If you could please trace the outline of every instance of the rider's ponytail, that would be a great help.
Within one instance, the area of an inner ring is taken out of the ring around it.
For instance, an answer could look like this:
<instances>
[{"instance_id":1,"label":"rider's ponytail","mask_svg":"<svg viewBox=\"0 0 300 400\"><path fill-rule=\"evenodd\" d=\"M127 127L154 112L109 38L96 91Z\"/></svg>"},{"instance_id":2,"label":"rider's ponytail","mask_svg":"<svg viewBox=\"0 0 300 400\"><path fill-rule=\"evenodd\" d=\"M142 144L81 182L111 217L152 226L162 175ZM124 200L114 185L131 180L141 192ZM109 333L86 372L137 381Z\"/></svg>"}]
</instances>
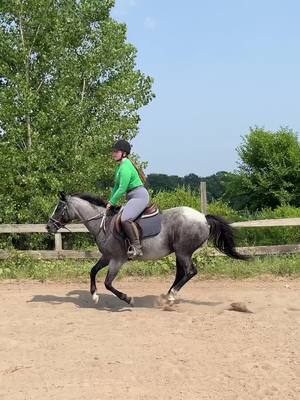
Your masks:
<instances>
[{"instance_id":1,"label":"rider's ponytail","mask_svg":"<svg viewBox=\"0 0 300 400\"><path fill-rule=\"evenodd\" d=\"M142 169L138 167L131 157L127 156L127 157L131 162L137 171L139 175L139 176L145 185L147 184L147 178Z\"/></svg>"}]
</instances>

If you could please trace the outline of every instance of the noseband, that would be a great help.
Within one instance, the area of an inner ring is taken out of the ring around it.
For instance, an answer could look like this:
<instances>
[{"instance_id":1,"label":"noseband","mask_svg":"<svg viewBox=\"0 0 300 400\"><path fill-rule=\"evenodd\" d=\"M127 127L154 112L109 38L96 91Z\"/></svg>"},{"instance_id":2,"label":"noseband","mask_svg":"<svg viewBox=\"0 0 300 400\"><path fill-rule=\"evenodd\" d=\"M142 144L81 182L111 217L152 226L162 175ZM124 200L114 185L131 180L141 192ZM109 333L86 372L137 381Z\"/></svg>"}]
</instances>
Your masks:
<instances>
[{"instance_id":1,"label":"noseband","mask_svg":"<svg viewBox=\"0 0 300 400\"><path fill-rule=\"evenodd\" d=\"M67 229L70 233L71 232L69 228L67 228L65 224L64 224L60 221L56 219L51 216L50 219L51 223L52 222L58 231L60 229L63 228ZM63 211L62 209L61 218L64 215L67 210L68 207L66 202L62 202L64 203Z\"/></svg>"}]
</instances>

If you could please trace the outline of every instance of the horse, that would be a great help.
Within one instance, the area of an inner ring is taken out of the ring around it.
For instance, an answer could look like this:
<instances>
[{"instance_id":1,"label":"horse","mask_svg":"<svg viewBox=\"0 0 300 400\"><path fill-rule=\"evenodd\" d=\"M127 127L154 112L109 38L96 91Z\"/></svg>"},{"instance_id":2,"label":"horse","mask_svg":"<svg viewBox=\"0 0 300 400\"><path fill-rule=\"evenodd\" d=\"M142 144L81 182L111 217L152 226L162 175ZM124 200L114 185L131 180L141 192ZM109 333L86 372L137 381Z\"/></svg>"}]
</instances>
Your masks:
<instances>
[{"instance_id":1,"label":"horse","mask_svg":"<svg viewBox=\"0 0 300 400\"><path fill-rule=\"evenodd\" d=\"M170 303L174 303L177 293L189 280L197 274L197 269L192 260L193 253L204 245L211 238L214 246L229 257L240 260L248 260L248 256L238 253L236 249L233 229L222 217L213 215L206 215L190 207L182 206L161 211L162 216L160 233L155 236L142 239L143 256L139 257L139 260L156 260L175 253L176 259L176 272L175 279L167 293L167 299ZM114 235L111 222L115 214L119 213L119 207L115 207L107 213L106 208L107 203L104 199L96 197L88 193L77 193L69 194L62 192L58 203L47 224L46 228L49 233L55 233L73 220L78 220L84 224L94 239L101 253L101 257L91 270L90 275L90 292L96 305L100 299L97 293L96 278L98 272L108 265L108 269L105 281L105 288L133 307L135 299L116 289L112 284L123 264L128 263L127 249L124 241Z\"/></svg>"}]
</instances>

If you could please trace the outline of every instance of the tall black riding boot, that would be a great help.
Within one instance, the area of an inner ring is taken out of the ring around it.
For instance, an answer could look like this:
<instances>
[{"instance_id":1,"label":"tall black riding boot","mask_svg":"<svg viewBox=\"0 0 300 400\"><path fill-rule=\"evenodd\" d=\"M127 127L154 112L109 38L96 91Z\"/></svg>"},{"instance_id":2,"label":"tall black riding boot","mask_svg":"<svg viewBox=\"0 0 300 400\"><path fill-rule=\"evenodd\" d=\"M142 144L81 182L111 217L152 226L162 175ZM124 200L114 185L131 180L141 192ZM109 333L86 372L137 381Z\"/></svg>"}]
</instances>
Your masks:
<instances>
[{"instance_id":1,"label":"tall black riding boot","mask_svg":"<svg viewBox=\"0 0 300 400\"><path fill-rule=\"evenodd\" d=\"M139 231L136 225L133 221L129 220L127 221L122 222L122 226L126 235L128 238L130 242L130 246L129 246L127 254L129 259L132 259L143 255L140 239L140 236Z\"/></svg>"}]
</instances>

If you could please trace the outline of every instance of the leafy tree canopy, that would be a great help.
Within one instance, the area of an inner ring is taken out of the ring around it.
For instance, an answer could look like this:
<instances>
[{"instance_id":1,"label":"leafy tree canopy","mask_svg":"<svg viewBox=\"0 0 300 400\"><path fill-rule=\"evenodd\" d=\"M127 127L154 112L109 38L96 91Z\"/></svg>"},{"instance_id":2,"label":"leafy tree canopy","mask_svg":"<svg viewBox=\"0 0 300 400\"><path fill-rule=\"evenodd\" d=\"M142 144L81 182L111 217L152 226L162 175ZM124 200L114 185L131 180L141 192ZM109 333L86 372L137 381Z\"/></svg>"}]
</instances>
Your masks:
<instances>
[{"instance_id":1,"label":"leafy tree canopy","mask_svg":"<svg viewBox=\"0 0 300 400\"><path fill-rule=\"evenodd\" d=\"M232 205L237 208L247 208L251 211L267 208L273 209L287 204L298 207L300 206L300 145L297 134L289 128L282 128L275 132L268 131L257 127L250 130L249 134L243 137L243 142L238 149L240 160L238 170L230 176L230 183L224 198L229 200Z\"/></svg>"},{"instance_id":2,"label":"leafy tree canopy","mask_svg":"<svg viewBox=\"0 0 300 400\"><path fill-rule=\"evenodd\" d=\"M97 191L97 182L111 178L114 166L110 158L110 148L117 136L132 139L137 133L139 119L138 110L152 99L151 79L135 68L136 49L126 41L126 26L113 20L109 15L115 1L109 0L2 0L0 4L0 216L0 222L42 222L47 216L58 190L77 191Z\"/></svg>"}]
</instances>

